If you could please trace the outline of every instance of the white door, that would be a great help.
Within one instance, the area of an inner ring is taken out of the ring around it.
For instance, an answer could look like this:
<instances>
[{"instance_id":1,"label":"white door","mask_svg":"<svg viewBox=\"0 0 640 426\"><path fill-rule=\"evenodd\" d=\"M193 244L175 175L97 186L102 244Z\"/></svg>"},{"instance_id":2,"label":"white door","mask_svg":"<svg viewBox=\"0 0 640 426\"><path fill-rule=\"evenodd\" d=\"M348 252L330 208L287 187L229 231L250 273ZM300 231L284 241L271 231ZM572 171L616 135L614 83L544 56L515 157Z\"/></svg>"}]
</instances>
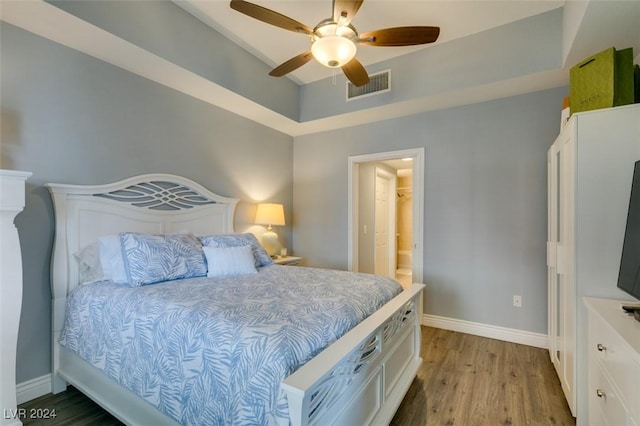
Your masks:
<instances>
[{"instance_id":1,"label":"white door","mask_svg":"<svg viewBox=\"0 0 640 426\"><path fill-rule=\"evenodd\" d=\"M376 275L381 275L391 277L395 277L395 246L391 241L392 236L395 240L395 227L391 222L395 223L395 215L393 214L395 207L395 176L381 169L376 169L375 194L375 209L374 220L375 224L374 271Z\"/></svg>"},{"instance_id":2,"label":"white door","mask_svg":"<svg viewBox=\"0 0 640 426\"><path fill-rule=\"evenodd\" d=\"M548 280L548 324L549 350L552 362L558 374L561 385L572 413L575 413L575 300L573 247L574 187L574 141L572 128L565 128L548 151L548 246L547 250Z\"/></svg>"}]
</instances>

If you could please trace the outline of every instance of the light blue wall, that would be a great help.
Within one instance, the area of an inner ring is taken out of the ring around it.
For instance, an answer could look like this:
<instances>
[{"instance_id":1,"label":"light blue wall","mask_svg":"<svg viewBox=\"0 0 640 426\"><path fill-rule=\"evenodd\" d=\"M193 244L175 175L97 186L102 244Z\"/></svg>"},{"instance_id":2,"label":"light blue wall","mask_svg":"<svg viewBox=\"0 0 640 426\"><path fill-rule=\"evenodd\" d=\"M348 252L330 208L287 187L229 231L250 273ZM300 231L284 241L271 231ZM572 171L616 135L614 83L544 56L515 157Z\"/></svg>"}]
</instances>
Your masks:
<instances>
[{"instance_id":1,"label":"light blue wall","mask_svg":"<svg viewBox=\"0 0 640 426\"><path fill-rule=\"evenodd\" d=\"M49 265L54 232L54 219L50 197L43 184L47 182L87 184L111 182L142 173L163 172L185 176L222 195L241 199L235 219L236 231L246 231L251 225L254 203L263 199L284 204L289 224L292 207L292 138L75 51L58 45L5 23L0 23L2 77L1 84L1 130L0 168L30 171L34 173L27 183L26 208L16 219L23 251L24 290L18 345L17 383L50 373L50 294ZM291 247L291 230L287 227L279 231L282 243Z\"/></svg>"},{"instance_id":2,"label":"light blue wall","mask_svg":"<svg viewBox=\"0 0 640 426\"><path fill-rule=\"evenodd\" d=\"M424 313L546 334L546 151L558 134L561 103L568 91L566 87L477 104L295 138L294 147L294 230L296 253L306 259L308 266L347 269L348 156L425 147L424 281L426 285ZM514 294L522 295L523 307L519 309L511 307Z\"/></svg>"}]
</instances>

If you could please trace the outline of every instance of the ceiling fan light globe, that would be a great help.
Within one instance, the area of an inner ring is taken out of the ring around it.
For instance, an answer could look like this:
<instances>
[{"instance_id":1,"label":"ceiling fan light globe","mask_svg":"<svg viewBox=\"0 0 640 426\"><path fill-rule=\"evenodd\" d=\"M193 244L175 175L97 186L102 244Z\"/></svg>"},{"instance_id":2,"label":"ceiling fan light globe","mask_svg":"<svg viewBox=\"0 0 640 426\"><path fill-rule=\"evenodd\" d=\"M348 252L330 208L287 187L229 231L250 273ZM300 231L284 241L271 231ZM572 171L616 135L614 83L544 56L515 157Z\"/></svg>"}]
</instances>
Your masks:
<instances>
[{"instance_id":1,"label":"ceiling fan light globe","mask_svg":"<svg viewBox=\"0 0 640 426\"><path fill-rule=\"evenodd\" d=\"M355 43L349 39L341 36L329 35L331 36L320 37L315 40L311 47L311 51L315 59L323 65L332 68L341 67L349 62L355 56L357 49Z\"/></svg>"}]
</instances>

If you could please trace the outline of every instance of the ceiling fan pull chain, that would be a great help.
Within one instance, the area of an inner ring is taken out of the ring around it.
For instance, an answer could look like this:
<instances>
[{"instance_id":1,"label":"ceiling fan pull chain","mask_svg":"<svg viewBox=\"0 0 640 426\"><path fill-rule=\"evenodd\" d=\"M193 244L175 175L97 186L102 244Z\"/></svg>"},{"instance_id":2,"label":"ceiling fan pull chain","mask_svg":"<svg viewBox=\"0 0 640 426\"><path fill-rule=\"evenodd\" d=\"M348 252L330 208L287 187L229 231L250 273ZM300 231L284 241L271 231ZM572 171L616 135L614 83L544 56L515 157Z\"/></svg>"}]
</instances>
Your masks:
<instances>
[{"instance_id":1,"label":"ceiling fan pull chain","mask_svg":"<svg viewBox=\"0 0 640 426\"><path fill-rule=\"evenodd\" d=\"M335 87L337 83L337 73L335 68L333 69L332 70L332 83Z\"/></svg>"}]
</instances>

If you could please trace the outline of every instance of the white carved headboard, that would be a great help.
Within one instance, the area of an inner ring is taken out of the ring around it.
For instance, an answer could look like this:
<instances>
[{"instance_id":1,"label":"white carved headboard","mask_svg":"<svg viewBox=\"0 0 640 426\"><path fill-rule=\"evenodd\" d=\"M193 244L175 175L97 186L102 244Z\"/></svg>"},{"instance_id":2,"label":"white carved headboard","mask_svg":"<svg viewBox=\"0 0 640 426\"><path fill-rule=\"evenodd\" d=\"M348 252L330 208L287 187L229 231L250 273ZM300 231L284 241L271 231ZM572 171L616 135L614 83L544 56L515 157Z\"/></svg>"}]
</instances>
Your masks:
<instances>
[{"instance_id":1,"label":"white carved headboard","mask_svg":"<svg viewBox=\"0 0 640 426\"><path fill-rule=\"evenodd\" d=\"M165 233L189 231L197 235L232 233L234 212L238 200L217 195L189 179L169 174L148 174L133 177L109 184L99 185L71 185L50 183L45 185L49 190L53 200L55 215L55 238L51 270L53 336L56 340L63 323L67 294L78 284L78 269L74 254L83 247L96 241L102 236L128 231L150 233Z\"/></svg>"}]
</instances>

